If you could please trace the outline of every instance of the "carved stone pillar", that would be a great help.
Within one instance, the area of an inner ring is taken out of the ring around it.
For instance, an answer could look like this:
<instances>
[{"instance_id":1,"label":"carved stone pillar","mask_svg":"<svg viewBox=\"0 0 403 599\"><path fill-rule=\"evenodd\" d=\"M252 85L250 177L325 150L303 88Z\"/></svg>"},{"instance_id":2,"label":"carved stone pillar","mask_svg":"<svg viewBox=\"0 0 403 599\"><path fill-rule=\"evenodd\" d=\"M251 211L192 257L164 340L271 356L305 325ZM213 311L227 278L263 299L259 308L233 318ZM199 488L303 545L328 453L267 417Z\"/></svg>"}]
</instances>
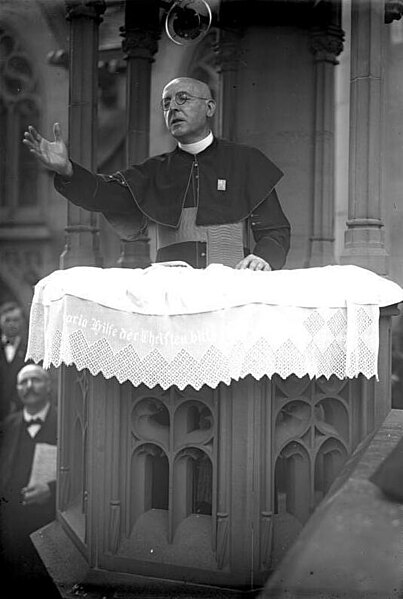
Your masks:
<instances>
[{"instance_id":1,"label":"carved stone pillar","mask_svg":"<svg viewBox=\"0 0 403 599\"><path fill-rule=\"evenodd\" d=\"M105 0L66 0L66 17L70 22L69 125L69 150L71 158L91 170L96 170L96 138L97 116L98 30L102 15L106 9ZM97 215L79 208L68 202L68 208L65 247L60 259L61 268L83 265L101 266L102 261L99 248L99 231Z\"/></svg>"},{"instance_id":2,"label":"carved stone pillar","mask_svg":"<svg viewBox=\"0 0 403 599\"><path fill-rule=\"evenodd\" d=\"M386 274L388 270L388 257L384 243L384 225L381 214L381 165L382 161L381 146L382 122L382 36L384 24L384 4L376 0L352 0L351 42L350 125L349 184L349 199L347 229L345 235L345 248L340 260L344 264L353 264L370 269L380 274Z\"/></svg>"},{"instance_id":3,"label":"carved stone pillar","mask_svg":"<svg viewBox=\"0 0 403 599\"><path fill-rule=\"evenodd\" d=\"M329 25L325 27L312 28L310 46L315 58L315 113L314 160L312 220L312 231L310 241L310 266L323 266L334 262L334 151L335 105L334 95L335 91L334 67L338 64L337 57L343 48L343 41L344 35L339 26Z\"/></svg>"},{"instance_id":4,"label":"carved stone pillar","mask_svg":"<svg viewBox=\"0 0 403 599\"><path fill-rule=\"evenodd\" d=\"M220 135L224 138L230 140L235 141L237 137L237 121L236 117L237 111L237 100L238 72L241 50L240 45L243 33L234 31L222 30L219 35L219 42L217 48L218 62L218 66L221 82L221 92L222 96L221 109L221 130Z\"/></svg>"},{"instance_id":5,"label":"carved stone pillar","mask_svg":"<svg viewBox=\"0 0 403 599\"><path fill-rule=\"evenodd\" d=\"M221 113L219 121L221 124L220 136L229 140L236 141L237 135L237 123L236 119L237 109L237 99L238 73L241 54L241 42L244 31L241 25L241 14L235 5L231 2L223 0L220 10L219 25L220 25L219 40L216 49L217 55L218 69L220 76L221 100Z\"/></svg>"},{"instance_id":6,"label":"carved stone pillar","mask_svg":"<svg viewBox=\"0 0 403 599\"><path fill-rule=\"evenodd\" d=\"M387 25L391 23L395 20L400 20L403 14L403 0L385 0L385 4L384 21Z\"/></svg>"},{"instance_id":7,"label":"carved stone pillar","mask_svg":"<svg viewBox=\"0 0 403 599\"><path fill-rule=\"evenodd\" d=\"M158 40L160 36L159 2L155 0L138 0L134 2L126 2L125 9L125 25L121 32L124 38L122 46L127 62L127 89L126 93L127 133L126 156L128 165L140 162L148 157L149 149L150 94L151 84L151 65L158 48ZM118 262L119 266L135 268L148 266L150 262L148 237L142 236L132 240L122 240L121 249L121 255Z\"/></svg>"}]
</instances>

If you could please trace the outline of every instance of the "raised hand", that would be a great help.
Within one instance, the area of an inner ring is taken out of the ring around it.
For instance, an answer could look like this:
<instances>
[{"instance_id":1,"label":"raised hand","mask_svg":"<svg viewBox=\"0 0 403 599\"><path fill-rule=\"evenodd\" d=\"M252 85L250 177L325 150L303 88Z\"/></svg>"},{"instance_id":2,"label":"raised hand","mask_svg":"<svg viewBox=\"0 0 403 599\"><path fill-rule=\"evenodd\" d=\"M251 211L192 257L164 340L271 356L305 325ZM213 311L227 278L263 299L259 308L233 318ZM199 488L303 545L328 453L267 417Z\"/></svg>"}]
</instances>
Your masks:
<instances>
[{"instance_id":1,"label":"raised hand","mask_svg":"<svg viewBox=\"0 0 403 599\"><path fill-rule=\"evenodd\" d=\"M28 147L30 152L47 168L56 172L63 176L68 177L72 175L73 170L72 165L69 159L67 148L62 136L60 124L56 122L53 127L54 138L53 142L49 141L40 135L36 129L32 126L28 126L28 130L24 134L23 143Z\"/></svg>"}]
</instances>

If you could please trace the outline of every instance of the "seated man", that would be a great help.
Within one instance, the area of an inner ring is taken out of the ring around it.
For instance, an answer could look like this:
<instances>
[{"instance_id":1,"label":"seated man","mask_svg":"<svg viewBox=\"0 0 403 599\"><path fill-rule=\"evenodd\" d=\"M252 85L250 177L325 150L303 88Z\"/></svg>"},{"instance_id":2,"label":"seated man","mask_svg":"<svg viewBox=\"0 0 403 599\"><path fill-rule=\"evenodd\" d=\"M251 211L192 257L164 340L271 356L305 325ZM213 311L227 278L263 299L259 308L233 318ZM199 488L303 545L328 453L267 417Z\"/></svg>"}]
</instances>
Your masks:
<instances>
[{"instance_id":1,"label":"seated man","mask_svg":"<svg viewBox=\"0 0 403 599\"><path fill-rule=\"evenodd\" d=\"M23 141L34 155L48 168L56 172L55 183L56 189L73 203L88 210L102 212L118 231L122 239L133 240L146 237L148 221L155 223L157 228L157 261L184 260L197 269L212 263L221 263L231 267L258 270L280 269L284 265L289 247L290 227L278 201L275 186L283 174L259 149L219 139L213 136L209 123L217 106L206 83L190 78L176 78L163 88L161 105L167 128L178 144L174 151L151 158L111 175L95 175L70 160L58 123L54 125L54 142L47 141L30 125ZM250 232L256 245L251 253Z\"/></svg>"}]
</instances>

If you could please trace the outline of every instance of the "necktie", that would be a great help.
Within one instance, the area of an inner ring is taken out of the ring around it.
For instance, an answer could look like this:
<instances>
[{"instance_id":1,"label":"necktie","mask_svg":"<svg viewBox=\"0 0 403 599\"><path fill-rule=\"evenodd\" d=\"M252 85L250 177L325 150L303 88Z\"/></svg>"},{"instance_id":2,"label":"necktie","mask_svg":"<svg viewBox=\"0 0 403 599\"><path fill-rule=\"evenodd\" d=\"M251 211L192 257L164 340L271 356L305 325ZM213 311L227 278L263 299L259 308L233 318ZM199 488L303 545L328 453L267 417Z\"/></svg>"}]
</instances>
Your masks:
<instances>
[{"instance_id":1,"label":"necktie","mask_svg":"<svg viewBox=\"0 0 403 599\"><path fill-rule=\"evenodd\" d=\"M26 421L26 427L28 428L32 425L42 425L43 423L42 419L38 418L35 418L28 421Z\"/></svg>"}]
</instances>

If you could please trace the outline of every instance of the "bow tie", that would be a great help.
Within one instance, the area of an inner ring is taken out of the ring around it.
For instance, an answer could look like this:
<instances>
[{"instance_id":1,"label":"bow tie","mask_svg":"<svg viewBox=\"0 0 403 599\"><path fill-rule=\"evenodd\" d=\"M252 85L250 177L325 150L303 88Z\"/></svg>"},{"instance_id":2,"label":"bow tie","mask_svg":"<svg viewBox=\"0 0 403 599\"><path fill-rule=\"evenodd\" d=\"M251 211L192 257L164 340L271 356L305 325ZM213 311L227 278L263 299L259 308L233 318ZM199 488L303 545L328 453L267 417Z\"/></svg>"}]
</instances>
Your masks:
<instances>
[{"instance_id":1,"label":"bow tie","mask_svg":"<svg viewBox=\"0 0 403 599\"><path fill-rule=\"evenodd\" d=\"M28 428L32 425L41 425L43 424L43 420L39 418L35 418L28 421L26 421L26 427Z\"/></svg>"}]
</instances>

